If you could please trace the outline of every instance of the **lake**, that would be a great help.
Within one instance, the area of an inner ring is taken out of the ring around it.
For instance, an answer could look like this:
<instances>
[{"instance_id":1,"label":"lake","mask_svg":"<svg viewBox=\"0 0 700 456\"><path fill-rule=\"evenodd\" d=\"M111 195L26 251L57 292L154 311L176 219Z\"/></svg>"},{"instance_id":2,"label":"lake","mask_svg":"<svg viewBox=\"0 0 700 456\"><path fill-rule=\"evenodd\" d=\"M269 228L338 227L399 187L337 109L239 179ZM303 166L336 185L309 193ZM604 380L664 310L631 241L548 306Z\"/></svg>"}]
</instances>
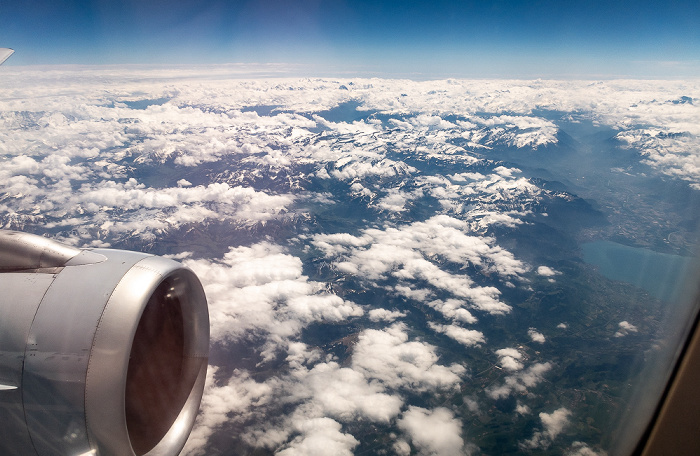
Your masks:
<instances>
[{"instance_id":1,"label":"lake","mask_svg":"<svg viewBox=\"0 0 700 456\"><path fill-rule=\"evenodd\" d=\"M582 244L583 258L585 262L598 267L601 274L610 279L627 282L647 291L661 300L670 301L677 301L681 296L686 278L693 270L694 262L692 258L683 256L661 253L646 249L632 247L609 241L597 241Z\"/></svg>"}]
</instances>

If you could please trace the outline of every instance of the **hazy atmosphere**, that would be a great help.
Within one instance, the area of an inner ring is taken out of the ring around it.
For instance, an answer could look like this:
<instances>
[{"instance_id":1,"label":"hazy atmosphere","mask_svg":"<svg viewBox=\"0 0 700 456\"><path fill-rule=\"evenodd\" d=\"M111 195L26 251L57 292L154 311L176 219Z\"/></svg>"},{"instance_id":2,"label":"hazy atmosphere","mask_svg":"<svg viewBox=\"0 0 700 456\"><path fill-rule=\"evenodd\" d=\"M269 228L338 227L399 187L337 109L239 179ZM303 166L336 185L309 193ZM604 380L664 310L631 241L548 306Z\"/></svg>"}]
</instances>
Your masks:
<instances>
[{"instance_id":1,"label":"hazy atmosphere","mask_svg":"<svg viewBox=\"0 0 700 456\"><path fill-rule=\"evenodd\" d=\"M180 64L269 63L286 64L286 72L315 76L395 76L417 78L450 77L605 77L693 77L700 73L700 9L695 1L538 1L435 1L431 2L409 1L233 1L215 0L172 2L157 1L42 1L30 2L3 2L0 17L0 44L19 51L7 65L80 64Z\"/></svg>"}]
</instances>

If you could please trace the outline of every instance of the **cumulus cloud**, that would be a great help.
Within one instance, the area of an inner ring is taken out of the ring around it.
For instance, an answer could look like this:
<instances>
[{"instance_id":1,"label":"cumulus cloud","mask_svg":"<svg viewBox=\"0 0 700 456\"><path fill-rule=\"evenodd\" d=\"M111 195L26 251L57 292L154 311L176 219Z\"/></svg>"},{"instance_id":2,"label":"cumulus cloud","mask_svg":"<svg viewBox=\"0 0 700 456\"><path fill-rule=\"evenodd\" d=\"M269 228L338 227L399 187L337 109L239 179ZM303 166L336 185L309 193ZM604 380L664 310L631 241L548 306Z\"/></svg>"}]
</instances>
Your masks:
<instances>
[{"instance_id":1,"label":"cumulus cloud","mask_svg":"<svg viewBox=\"0 0 700 456\"><path fill-rule=\"evenodd\" d=\"M456 297L467 299L473 308L493 314L507 313L511 307L497 299L501 292L497 288L477 286L469 276L446 271L428 259L437 257L459 265L471 264L486 272L494 272L505 278L517 277L529 268L509 252L494 244L494 239L468 235L469 225L465 222L441 214L423 222L417 222L397 228L387 226L383 229L365 229L360 237L347 234L315 235L312 242L329 258L333 259L336 266L340 271L360 276L372 281L380 281L393 277L403 282L423 281L438 289L448 291ZM452 303L452 309L444 308L447 313L457 311ZM471 318L462 312L460 317L467 321ZM459 318L454 312L450 317ZM446 306L435 304L441 309Z\"/></svg>"},{"instance_id":2,"label":"cumulus cloud","mask_svg":"<svg viewBox=\"0 0 700 456\"><path fill-rule=\"evenodd\" d=\"M446 300L435 300L428 302L429 306L438 311L445 317L457 321L464 323L476 323L477 319L464 307L468 305L464 300L454 299L450 299Z\"/></svg>"},{"instance_id":3,"label":"cumulus cloud","mask_svg":"<svg viewBox=\"0 0 700 456\"><path fill-rule=\"evenodd\" d=\"M516 168L489 159L495 148L540 149L558 142L558 126L536 114L540 109L563 112L617 129L617 143L636 152L649 169L700 188L699 111L692 103L677 102L680 93L693 100L700 98L697 83L684 81L398 81L375 79L231 79L251 70L235 66L166 69L3 69L3 85L10 95L0 100L0 227L20 229L34 224L78 245L106 246L129 238L146 244L176 229L222 222L240 229L259 228L269 222L315 220L314 208L350 201L377 218L346 233L324 234L298 234L305 255L322 258L336 270L386 293L387 308L398 295L445 320L430 327L471 347L486 343L483 332L464 328L488 317L478 312L503 315L511 310L499 287L515 287L533 269L504 248L498 233L522 227L546 198L558 198ZM210 368L202 410L186 451L203 453L211 433L227 424L238 426L242 443L286 454L351 453L359 444L348 423L397 424L403 435L393 443L396 453L465 451L458 418L444 408L429 410L410 405L410 395L445 389L456 392L467 372L463 364L440 364L437 348L415 337L408 322L373 330L353 329L344 360L335 359L323 346L311 347L302 342L304 329L316 324L343 324L364 315L363 309L334 288L307 277L303 257L250 229L253 240L216 258L203 258L195 246L178 256L201 276L211 307L212 339L224 352L233 346L251 351L266 370ZM504 379L484 392L493 399L530 392L553 366L549 363L528 364L525 354L514 348L495 350ZM523 447L545 447L563 432L570 415L563 409L539 415L542 425ZM352 102L383 117L333 123L317 113ZM374 309L368 312L374 327L407 316L398 310ZM422 199L430 200L436 214L411 224L408 218ZM449 449L420 431L434 428L448 430ZM619 322L616 338L639 331L630 322ZM534 272L553 281L559 271L540 265ZM594 449L574 441L571 454L593 454ZM533 328L529 334L534 342L544 342L544 336ZM518 403L516 413L532 413L526 405ZM255 69L275 73L281 69L273 65Z\"/></svg>"},{"instance_id":4,"label":"cumulus cloud","mask_svg":"<svg viewBox=\"0 0 700 456\"><path fill-rule=\"evenodd\" d=\"M622 321L618 323L619 329L614 335L614 337L622 337L628 335L628 334L638 332L638 331L637 327L633 325L626 321Z\"/></svg>"},{"instance_id":5,"label":"cumulus cloud","mask_svg":"<svg viewBox=\"0 0 700 456\"><path fill-rule=\"evenodd\" d=\"M275 211L291 202L292 196L271 196L254 190L250 188L232 187L225 183L213 183L206 186L199 186L191 188L183 188L179 187L158 189L148 188L131 177L125 184L107 181L95 186L83 186L80 190L80 195L76 199L89 210L112 210L116 208L128 210L175 207L187 204L198 203L226 203L237 207L239 212L254 214L263 214L270 209ZM217 212L221 214L226 214L225 208L220 208Z\"/></svg>"},{"instance_id":6,"label":"cumulus cloud","mask_svg":"<svg viewBox=\"0 0 700 456\"><path fill-rule=\"evenodd\" d=\"M552 442L564 429L570 423L569 419L571 411L562 407L549 414L543 412L539 414L543 429L534 433L532 438L520 443L521 449L534 449L539 448L546 449L550 446Z\"/></svg>"},{"instance_id":7,"label":"cumulus cloud","mask_svg":"<svg viewBox=\"0 0 700 456\"><path fill-rule=\"evenodd\" d=\"M18 186L27 181L11 181L12 188L6 189L16 195L16 209L20 212L38 210L46 228L75 228L83 227L90 232L89 238L101 238L125 235L148 238L154 234L187 224L225 220L244 225L265 221L285 216L294 200L292 195L272 195L246 187L233 187L225 183L212 183L207 185L158 188L148 187L132 178L123 182L107 180L96 183L84 183L76 188L71 188L66 179L57 180L55 185L40 186L35 183L24 189ZM57 188L66 184L69 188Z\"/></svg>"},{"instance_id":8,"label":"cumulus cloud","mask_svg":"<svg viewBox=\"0 0 700 456\"><path fill-rule=\"evenodd\" d=\"M544 335L536 330L535 328L530 328L528 331L528 335L533 342L542 343L544 343L546 339Z\"/></svg>"},{"instance_id":9,"label":"cumulus cloud","mask_svg":"<svg viewBox=\"0 0 700 456\"><path fill-rule=\"evenodd\" d=\"M391 446L397 456L410 456L411 452L411 448L409 443L405 440L399 439Z\"/></svg>"},{"instance_id":10,"label":"cumulus cloud","mask_svg":"<svg viewBox=\"0 0 700 456\"><path fill-rule=\"evenodd\" d=\"M390 189L387 195L382 198L378 203L378 208L391 212L402 212L407 210L406 205L407 202L412 196L404 192L402 192L396 189Z\"/></svg>"},{"instance_id":11,"label":"cumulus cloud","mask_svg":"<svg viewBox=\"0 0 700 456\"><path fill-rule=\"evenodd\" d=\"M418 288L413 286L396 284L392 289L399 295L406 297L406 298L420 302L424 302L433 296L434 292L429 289L423 288ZM428 304L432 307L436 308L436 310L441 310L431 305L434 303L439 302L437 299L436 301L432 301ZM465 305L467 303L462 303ZM469 312L465 310L465 312Z\"/></svg>"},{"instance_id":12,"label":"cumulus cloud","mask_svg":"<svg viewBox=\"0 0 700 456\"><path fill-rule=\"evenodd\" d=\"M546 362L544 363L535 363L524 370L512 375L506 376L502 385L489 388L486 390L486 394L493 399L502 399L507 397L513 393L520 393L527 392L528 388L532 388L544 380L544 376L552 367L552 363Z\"/></svg>"},{"instance_id":13,"label":"cumulus cloud","mask_svg":"<svg viewBox=\"0 0 700 456\"><path fill-rule=\"evenodd\" d=\"M374 382L368 382L367 378L359 371L349 368L342 368L334 362L316 364L310 371L299 370L294 373L294 380L298 381L295 385L289 399L296 400L304 400L308 403L313 403L315 407L320 408L322 416L329 416L347 422L361 416L376 422L387 422L399 413L403 401L399 396L387 394L381 384Z\"/></svg>"},{"instance_id":14,"label":"cumulus cloud","mask_svg":"<svg viewBox=\"0 0 700 456\"><path fill-rule=\"evenodd\" d=\"M539 266L537 269L537 274L541 275L545 277L552 277L561 273L549 267L545 266Z\"/></svg>"},{"instance_id":15,"label":"cumulus cloud","mask_svg":"<svg viewBox=\"0 0 700 456\"><path fill-rule=\"evenodd\" d=\"M298 336L302 328L313 322L336 322L363 315L363 310L358 306L335 295L327 293L323 284L311 281L303 275L301 259L283 252L281 247L268 243L260 243L247 247L232 248L219 260L185 260L185 264L196 272L202 282L208 298L211 324L211 336L214 341L222 341L261 337L269 339L269 347L264 352L266 356L273 356L277 346Z\"/></svg>"},{"instance_id":16,"label":"cumulus cloud","mask_svg":"<svg viewBox=\"0 0 700 456\"><path fill-rule=\"evenodd\" d=\"M432 410L411 406L403 415L397 424L406 434L421 455L430 455L434 454L445 455L464 455L464 442L461 436L461 423L450 410L441 407Z\"/></svg>"},{"instance_id":17,"label":"cumulus cloud","mask_svg":"<svg viewBox=\"0 0 700 456\"><path fill-rule=\"evenodd\" d=\"M225 422L236 421L244 421L253 415L255 409L262 406L269 400L272 390L269 384L259 383L250 378L249 373L236 370L225 385L215 385L214 377L218 370L216 366L209 366L207 373L206 386L194 428L183 451L184 454L201 454L202 449L213 432Z\"/></svg>"},{"instance_id":18,"label":"cumulus cloud","mask_svg":"<svg viewBox=\"0 0 700 456\"><path fill-rule=\"evenodd\" d=\"M571 411L565 408L560 408L549 414L543 412L539 414L541 420L544 427L544 432L549 438L553 439L562 432L564 428L569 424L569 418L571 414Z\"/></svg>"},{"instance_id":19,"label":"cumulus cloud","mask_svg":"<svg viewBox=\"0 0 700 456\"><path fill-rule=\"evenodd\" d=\"M381 308L377 309L369 310L368 315L371 321L375 322L384 321L391 322L399 318L405 317L406 313L398 311L390 311L386 309Z\"/></svg>"},{"instance_id":20,"label":"cumulus cloud","mask_svg":"<svg viewBox=\"0 0 700 456\"><path fill-rule=\"evenodd\" d=\"M442 325L429 322L428 324L430 328L437 332L442 333L462 344L466 346L479 346L480 344L485 342L484 334L480 331L474 330L470 330L454 325Z\"/></svg>"},{"instance_id":21,"label":"cumulus cloud","mask_svg":"<svg viewBox=\"0 0 700 456\"><path fill-rule=\"evenodd\" d=\"M294 426L295 430L301 434L275 454L283 456L321 456L331 454L342 456L350 456L353 454L352 449L359 444L359 441L349 434L345 434L341 432L341 424L329 418L315 418L303 421L296 422Z\"/></svg>"},{"instance_id":22,"label":"cumulus cloud","mask_svg":"<svg viewBox=\"0 0 700 456\"><path fill-rule=\"evenodd\" d=\"M439 388L454 388L459 384L461 375L465 373L465 367L455 363L449 366L437 365L438 357L433 346L420 341L408 341L407 328L404 323L396 323L384 330L366 330L361 333L353 351L353 368L361 372L368 378L375 379L390 387L395 388L409 387L415 390L425 390Z\"/></svg>"},{"instance_id":23,"label":"cumulus cloud","mask_svg":"<svg viewBox=\"0 0 700 456\"><path fill-rule=\"evenodd\" d=\"M516 371L520 370L524 367L521 361L523 358L523 354L515 348L503 348L505 349L500 349L495 352L499 359L499 364L505 369L509 371Z\"/></svg>"},{"instance_id":24,"label":"cumulus cloud","mask_svg":"<svg viewBox=\"0 0 700 456\"><path fill-rule=\"evenodd\" d=\"M516 413L520 414L521 415L526 415L531 413L531 410L529 406L522 404L518 402L515 409Z\"/></svg>"},{"instance_id":25,"label":"cumulus cloud","mask_svg":"<svg viewBox=\"0 0 700 456\"><path fill-rule=\"evenodd\" d=\"M564 454L567 456L604 456L608 453L604 452L599 452L594 450L589 447L586 443L578 441L573 441L571 448Z\"/></svg>"},{"instance_id":26,"label":"cumulus cloud","mask_svg":"<svg viewBox=\"0 0 700 456\"><path fill-rule=\"evenodd\" d=\"M186 454L203 454L208 437L226 422L246 423L253 417L276 416L275 423L265 420L243 430L240 437L252 446L282 449L290 453L310 451L324 441L340 451L350 451L356 446L353 435L342 432L342 424L366 420L371 422L389 424L398 416L404 404L403 392L424 392L439 389L455 389L466 369L459 364L439 365L434 346L408 338L406 324L396 323L382 330L366 329L359 334L346 368L331 359L324 360L319 351L299 342L285 343L286 361L289 368L263 381L255 381L245 370L236 370L227 381L217 383L213 380L218 368L210 370L201 412L186 450ZM311 423L307 428L299 423ZM235 419L231 420L230 413L235 413Z\"/></svg>"}]
</instances>

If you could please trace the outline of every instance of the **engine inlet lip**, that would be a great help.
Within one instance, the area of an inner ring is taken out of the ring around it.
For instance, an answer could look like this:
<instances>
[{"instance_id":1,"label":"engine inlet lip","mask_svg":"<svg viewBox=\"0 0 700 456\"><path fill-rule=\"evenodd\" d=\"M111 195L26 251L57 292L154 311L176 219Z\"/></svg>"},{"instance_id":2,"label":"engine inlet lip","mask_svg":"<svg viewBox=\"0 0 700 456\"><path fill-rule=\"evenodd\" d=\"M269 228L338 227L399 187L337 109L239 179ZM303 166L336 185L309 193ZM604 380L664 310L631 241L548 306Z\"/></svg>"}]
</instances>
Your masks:
<instances>
[{"instance_id":1,"label":"engine inlet lip","mask_svg":"<svg viewBox=\"0 0 700 456\"><path fill-rule=\"evenodd\" d=\"M126 388L130 354L137 328L147 304L155 291L164 281L176 277L187 287L187 299L181 300L184 323L185 340L183 356L187 358L194 373L193 386L173 424L160 440L146 455L177 454L184 446L197 414L203 391L207 368L209 337L209 319L204 292L200 283L193 272L174 261L158 257L147 257L135 264L123 277L113 291L102 314L95 334L88 364L85 389L85 413L90 445L100 454L113 454L134 455L126 419Z\"/></svg>"}]
</instances>

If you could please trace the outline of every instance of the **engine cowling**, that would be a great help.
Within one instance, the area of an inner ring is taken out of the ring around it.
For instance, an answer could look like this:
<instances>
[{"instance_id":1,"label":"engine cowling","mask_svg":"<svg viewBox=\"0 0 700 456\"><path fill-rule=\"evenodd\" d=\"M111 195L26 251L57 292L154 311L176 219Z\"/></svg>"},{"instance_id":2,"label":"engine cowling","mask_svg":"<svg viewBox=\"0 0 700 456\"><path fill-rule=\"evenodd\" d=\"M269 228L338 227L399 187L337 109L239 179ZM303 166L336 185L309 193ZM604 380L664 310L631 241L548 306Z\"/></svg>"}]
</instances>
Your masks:
<instances>
[{"instance_id":1,"label":"engine cowling","mask_svg":"<svg viewBox=\"0 0 700 456\"><path fill-rule=\"evenodd\" d=\"M201 401L208 361L209 321L206 299L200 282L192 271L173 260L135 252L105 249L78 249L27 233L0 230L0 424L0 454L75 455L168 455L180 453L191 430Z\"/></svg>"}]
</instances>

